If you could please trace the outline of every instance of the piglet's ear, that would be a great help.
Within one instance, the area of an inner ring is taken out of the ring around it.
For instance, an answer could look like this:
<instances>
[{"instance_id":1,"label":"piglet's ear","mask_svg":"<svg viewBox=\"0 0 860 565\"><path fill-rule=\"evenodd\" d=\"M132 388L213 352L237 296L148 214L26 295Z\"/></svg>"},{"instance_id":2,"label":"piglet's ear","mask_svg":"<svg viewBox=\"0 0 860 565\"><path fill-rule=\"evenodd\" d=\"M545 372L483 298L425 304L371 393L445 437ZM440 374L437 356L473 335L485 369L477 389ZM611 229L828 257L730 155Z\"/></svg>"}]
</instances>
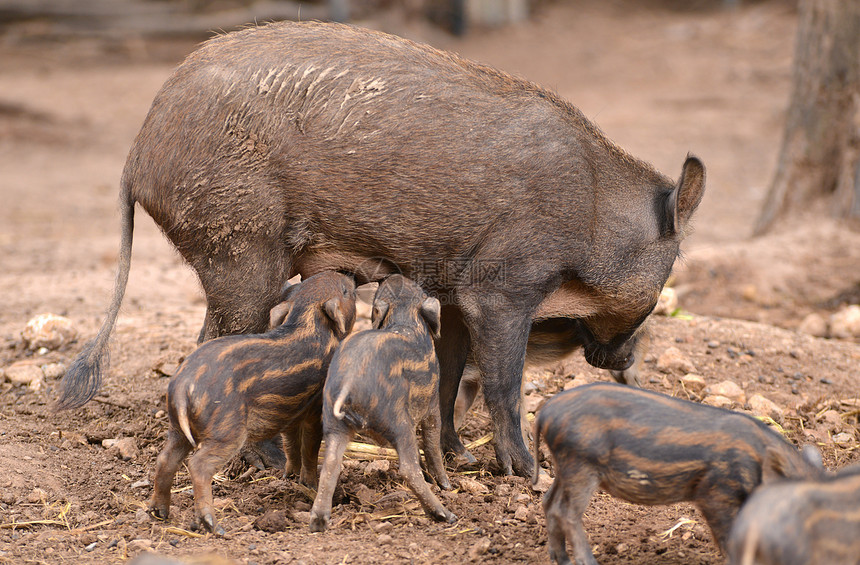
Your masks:
<instances>
[{"instance_id":1,"label":"piglet's ear","mask_svg":"<svg viewBox=\"0 0 860 565\"><path fill-rule=\"evenodd\" d=\"M271 309L268 329L271 330L283 324L290 311L292 306L292 302L286 302L286 301L278 304Z\"/></svg>"},{"instance_id":2,"label":"piglet's ear","mask_svg":"<svg viewBox=\"0 0 860 565\"><path fill-rule=\"evenodd\" d=\"M342 339L347 335L348 331L346 317L340 306L340 300L333 298L325 302L324 306L324 310L326 314L335 324L337 336Z\"/></svg>"},{"instance_id":3,"label":"piglet's ear","mask_svg":"<svg viewBox=\"0 0 860 565\"><path fill-rule=\"evenodd\" d=\"M682 233L687 224L701 201L704 193L706 175L704 166L701 160L689 154L683 166L682 172L676 187L668 198L666 206L666 219L665 224L669 227L672 234Z\"/></svg>"},{"instance_id":4,"label":"piglet's ear","mask_svg":"<svg viewBox=\"0 0 860 565\"><path fill-rule=\"evenodd\" d=\"M439 339L440 335L441 321L441 306L439 300L433 297L427 297L422 302L420 309L420 313L428 325L430 332L434 339Z\"/></svg>"},{"instance_id":5,"label":"piglet's ear","mask_svg":"<svg viewBox=\"0 0 860 565\"><path fill-rule=\"evenodd\" d=\"M382 300L375 300L373 306L371 317L371 320L373 329L380 329L390 307L389 303Z\"/></svg>"}]
</instances>

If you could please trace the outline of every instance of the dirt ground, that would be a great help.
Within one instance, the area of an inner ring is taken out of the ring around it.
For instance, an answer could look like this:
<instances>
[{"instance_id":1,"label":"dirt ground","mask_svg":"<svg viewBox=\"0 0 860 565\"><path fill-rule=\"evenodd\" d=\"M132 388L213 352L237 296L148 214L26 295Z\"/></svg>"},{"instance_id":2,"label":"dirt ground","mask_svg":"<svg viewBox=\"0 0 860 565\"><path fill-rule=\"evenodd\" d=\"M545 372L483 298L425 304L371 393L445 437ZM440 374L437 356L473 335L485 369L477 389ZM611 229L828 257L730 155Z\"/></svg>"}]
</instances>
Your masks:
<instances>
[{"instance_id":1,"label":"dirt ground","mask_svg":"<svg viewBox=\"0 0 860 565\"><path fill-rule=\"evenodd\" d=\"M700 400L706 394L680 384L688 371L701 375L708 386L731 380L743 390L733 407L743 410L756 392L773 401L783 412L777 419L792 442L818 444L831 470L859 459L858 340L817 338L797 330L808 314L830 315L860 299L860 233L813 216L755 241L748 237L774 168L788 92L796 15L788 2L750 3L732 11L676 12L619 1L549 3L532 21L501 30L483 31L459 39L393 14L368 23L446 48L552 87L581 108L623 147L675 177L688 150L702 157L709 170L707 193L673 280L683 314L656 318L642 376L646 388ZM98 398L81 409L57 414L50 406L59 380L53 375L34 387L0 381L0 563L115 563L152 551L191 563L443 563L459 561L548 563L545 524L538 495L523 478L499 476L490 444L474 447L478 467L449 469L455 489L441 499L460 518L453 526L429 522L396 473L396 467L354 455L344 473L330 532L312 535L307 528L310 493L271 469L240 478L219 475L215 489L218 517L228 534L222 539L190 533L191 499L187 472L177 476L171 519L162 523L144 513L156 456L165 433L164 394L175 364L194 349L205 307L196 280L145 214L138 213L131 279L113 340L110 372ZM68 363L97 330L109 301L119 245L117 187L125 155L155 93L176 63L195 46L193 40L89 37L53 41L39 25L29 23L0 37L0 369L28 359L38 366ZM721 564L722 560L699 513L691 506L640 507L599 494L593 498L585 523L599 563ZM557 365L527 371L530 408L567 385L609 379L576 354ZM44 312L67 316L77 328L79 339L57 350L28 351L20 334L29 319ZM466 442L478 441L488 433L488 414L479 404L462 432ZM135 439L128 460L103 444L122 437ZM675 347L681 361L667 364L664 354Z\"/></svg>"}]
</instances>

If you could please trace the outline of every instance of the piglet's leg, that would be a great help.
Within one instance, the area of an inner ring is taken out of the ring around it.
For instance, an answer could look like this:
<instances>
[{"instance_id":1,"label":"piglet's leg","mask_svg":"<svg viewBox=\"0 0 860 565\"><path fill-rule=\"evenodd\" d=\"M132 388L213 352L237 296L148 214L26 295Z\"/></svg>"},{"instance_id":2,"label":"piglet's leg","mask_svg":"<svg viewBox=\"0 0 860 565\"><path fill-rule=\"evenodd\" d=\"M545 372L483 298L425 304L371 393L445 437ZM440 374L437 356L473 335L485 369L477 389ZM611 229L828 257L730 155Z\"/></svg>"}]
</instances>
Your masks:
<instances>
[{"instance_id":1,"label":"piglet's leg","mask_svg":"<svg viewBox=\"0 0 860 565\"><path fill-rule=\"evenodd\" d=\"M708 524L715 540L722 552L726 553L726 546L731 527L741 505L741 501L739 495L721 491L717 488L707 488L708 485L702 485L706 488L699 487L698 492L707 493L700 495L697 504Z\"/></svg>"},{"instance_id":2,"label":"piglet's leg","mask_svg":"<svg viewBox=\"0 0 860 565\"><path fill-rule=\"evenodd\" d=\"M436 482L439 487L446 490L450 490L451 486L445 468L441 447L441 422L439 410L438 398L431 398L429 412L426 418L421 422L421 431L423 442L425 459L429 473Z\"/></svg>"},{"instance_id":3,"label":"piglet's leg","mask_svg":"<svg viewBox=\"0 0 860 565\"><path fill-rule=\"evenodd\" d=\"M325 434L326 447L325 456L319 480L319 488L311 512L310 530L316 532L324 532L330 519L332 500L341 469L342 458L353 433L344 430Z\"/></svg>"},{"instance_id":4,"label":"piglet's leg","mask_svg":"<svg viewBox=\"0 0 860 565\"><path fill-rule=\"evenodd\" d=\"M225 531L216 521L214 516L212 490L212 479L214 475L225 463L239 452L245 441L245 433L240 436L229 441L222 440L208 439L201 443L199 449L191 458L189 462L189 471L191 476L194 492L196 520L195 526L202 526L217 535L224 535Z\"/></svg>"},{"instance_id":5,"label":"piglet's leg","mask_svg":"<svg viewBox=\"0 0 860 565\"><path fill-rule=\"evenodd\" d=\"M170 491L176 473L182 462L191 450L192 446L185 437L183 433L171 427L168 431L167 440L157 459L153 493L148 510L155 516L161 519L168 519L169 509L171 495Z\"/></svg>"},{"instance_id":6,"label":"piglet's leg","mask_svg":"<svg viewBox=\"0 0 860 565\"><path fill-rule=\"evenodd\" d=\"M316 489L318 484L318 463L319 453L323 435L321 419L321 410L313 413L310 417L305 418L301 427L302 445L301 450L302 466L300 476L300 482L312 488Z\"/></svg>"},{"instance_id":7,"label":"piglet's leg","mask_svg":"<svg viewBox=\"0 0 860 565\"><path fill-rule=\"evenodd\" d=\"M590 499L598 484L598 478L595 472L586 466L573 463L556 469L557 475L555 482L556 488L559 492L554 499L558 501L553 508L546 510L548 523L550 512L554 513L556 519L573 547L575 561L576 565L597 565L582 523L582 516L586 509Z\"/></svg>"},{"instance_id":8,"label":"piglet's leg","mask_svg":"<svg viewBox=\"0 0 860 565\"><path fill-rule=\"evenodd\" d=\"M563 490L560 486L560 482L556 480L544 496L543 501L543 506L546 518L546 525L548 536L548 547L550 559L559 565L570 565L571 563L565 547L566 540L561 523L563 519L563 512L560 511L566 503L563 499L564 495Z\"/></svg>"},{"instance_id":9,"label":"piglet's leg","mask_svg":"<svg viewBox=\"0 0 860 565\"><path fill-rule=\"evenodd\" d=\"M414 433L402 434L393 443L398 454L400 472L428 515L438 521L446 521L450 523L456 521L457 517L445 508L431 490L422 473L419 460L419 453Z\"/></svg>"}]
</instances>

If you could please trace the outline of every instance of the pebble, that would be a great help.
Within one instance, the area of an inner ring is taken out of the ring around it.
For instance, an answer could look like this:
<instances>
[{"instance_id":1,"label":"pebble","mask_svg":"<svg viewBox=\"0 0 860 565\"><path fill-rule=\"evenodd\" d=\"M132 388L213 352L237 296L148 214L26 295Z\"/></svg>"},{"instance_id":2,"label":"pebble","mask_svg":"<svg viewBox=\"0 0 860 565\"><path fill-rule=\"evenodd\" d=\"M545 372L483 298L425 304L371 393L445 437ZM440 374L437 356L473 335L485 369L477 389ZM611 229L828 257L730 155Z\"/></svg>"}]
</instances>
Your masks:
<instances>
[{"instance_id":1,"label":"pebble","mask_svg":"<svg viewBox=\"0 0 860 565\"><path fill-rule=\"evenodd\" d=\"M847 432L843 432L833 436L833 442L839 444L843 444L852 443L854 439L853 434Z\"/></svg>"},{"instance_id":2,"label":"pebble","mask_svg":"<svg viewBox=\"0 0 860 565\"><path fill-rule=\"evenodd\" d=\"M830 333L831 337L840 338L845 338L860 337L860 305L849 305L830 316Z\"/></svg>"},{"instance_id":3,"label":"pebble","mask_svg":"<svg viewBox=\"0 0 860 565\"><path fill-rule=\"evenodd\" d=\"M816 313L811 313L804 318L798 327L798 331L816 337L827 337L828 333L828 326L827 322L823 317Z\"/></svg>"},{"instance_id":4,"label":"pebble","mask_svg":"<svg viewBox=\"0 0 860 565\"><path fill-rule=\"evenodd\" d=\"M689 373L679 379L685 389L695 394L699 394L706 388L706 382L702 376L693 373Z\"/></svg>"},{"instance_id":5,"label":"pebble","mask_svg":"<svg viewBox=\"0 0 860 565\"><path fill-rule=\"evenodd\" d=\"M22 337L28 349L35 351L44 348L48 350L56 350L74 341L77 337L77 331L70 319L52 314L41 314L28 321L22 333Z\"/></svg>"},{"instance_id":6,"label":"pebble","mask_svg":"<svg viewBox=\"0 0 860 565\"><path fill-rule=\"evenodd\" d=\"M459 479L461 489L472 494L484 494L490 492L487 486L472 478L467 476L461 476Z\"/></svg>"},{"instance_id":7,"label":"pebble","mask_svg":"<svg viewBox=\"0 0 860 565\"><path fill-rule=\"evenodd\" d=\"M62 377L66 371L66 367L61 363L49 363L41 366L41 368L45 377L51 379L56 379Z\"/></svg>"},{"instance_id":8,"label":"pebble","mask_svg":"<svg viewBox=\"0 0 860 565\"><path fill-rule=\"evenodd\" d=\"M151 483L149 479L142 479L131 484L131 488L137 488L146 487L151 485Z\"/></svg>"},{"instance_id":9,"label":"pebble","mask_svg":"<svg viewBox=\"0 0 860 565\"><path fill-rule=\"evenodd\" d=\"M96 548L97 544L97 542L93 542L83 548L88 552L91 552Z\"/></svg>"},{"instance_id":10,"label":"pebble","mask_svg":"<svg viewBox=\"0 0 860 565\"><path fill-rule=\"evenodd\" d=\"M704 388L707 395L720 396L725 397L742 406L746 401L746 395L739 385L733 381L727 380Z\"/></svg>"},{"instance_id":11,"label":"pebble","mask_svg":"<svg viewBox=\"0 0 860 565\"><path fill-rule=\"evenodd\" d=\"M527 506L522 504L516 506L514 513L514 518L519 521L527 522L529 517L529 510Z\"/></svg>"},{"instance_id":12,"label":"pebble","mask_svg":"<svg viewBox=\"0 0 860 565\"><path fill-rule=\"evenodd\" d=\"M36 487L29 493L27 499L29 503L43 503L47 501L47 494L43 489Z\"/></svg>"},{"instance_id":13,"label":"pebble","mask_svg":"<svg viewBox=\"0 0 860 565\"><path fill-rule=\"evenodd\" d=\"M134 518L136 523L141 524L147 524L150 520L150 516L145 508L139 508L135 511Z\"/></svg>"},{"instance_id":14,"label":"pebble","mask_svg":"<svg viewBox=\"0 0 860 565\"><path fill-rule=\"evenodd\" d=\"M512 488L510 484L505 483L501 483L496 486L495 490L495 494L500 497L504 497L510 495L512 492Z\"/></svg>"},{"instance_id":15,"label":"pebble","mask_svg":"<svg viewBox=\"0 0 860 565\"><path fill-rule=\"evenodd\" d=\"M724 396L718 395L710 395L705 397L702 401L702 403L713 406L722 408L731 409L734 404L732 400Z\"/></svg>"},{"instance_id":16,"label":"pebble","mask_svg":"<svg viewBox=\"0 0 860 565\"><path fill-rule=\"evenodd\" d=\"M26 385L33 388L35 382L44 383L44 371L38 366L29 361L19 361L5 368L4 373L6 379L15 385Z\"/></svg>"},{"instance_id":17,"label":"pebble","mask_svg":"<svg viewBox=\"0 0 860 565\"><path fill-rule=\"evenodd\" d=\"M117 438L115 439L107 439L102 441L102 445L107 448L109 452L114 454L122 460L127 461L136 458L139 454L139 450L135 438Z\"/></svg>"},{"instance_id":18,"label":"pebble","mask_svg":"<svg viewBox=\"0 0 860 565\"><path fill-rule=\"evenodd\" d=\"M672 288L668 287L664 287L661 292L656 306L653 312L654 314L659 315L670 316L678 307L678 299L676 291Z\"/></svg>"},{"instance_id":19,"label":"pebble","mask_svg":"<svg viewBox=\"0 0 860 565\"><path fill-rule=\"evenodd\" d=\"M547 492L552 485L554 479L545 471L540 469L537 483L531 486L532 490L542 493Z\"/></svg>"},{"instance_id":20,"label":"pebble","mask_svg":"<svg viewBox=\"0 0 860 565\"><path fill-rule=\"evenodd\" d=\"M393 543L393 539L391 535L385 534L381 534L377 536L377 544L381 546L385 545L389 545Z\"/></svg>"},{"instance_id":21,"label":"pebble","mask_svg":"<svg viewBox=\"0 0 860 565\"><path fill-rule=\"evenodd\" d=\"M750 409L755 416L765 416L769 417L775 421L781 421L783 416L783 410L772 401L760 394L755 394L749 398L748 402Z\"/></svg>"},{"instance_id":22,"label":"pebble","mask_svg":"<svg viewBox=\"0 0 860 565\"><path fill-rule=\"evenodd\" d=\"M824 424L827 429L833 432L838 432L842 431L844 425L840 414L835 410L830 409L820 414L819 419L822 424Z\"/></svg>"},{"instance_id":23,"label":"pebble","mask_svg":"<svg viewBox=\"0 0 860 565\"><path fill-rule=\"evenodd\" d=\"M672 372L676 371L686 373L693 373L697 370L691 360L676 347L668 347L658 358L656 368L663 372Z\"/></svg>"},{"instance_id":24,"label":"pebble","mask_svg":"<svg viewBox=\"0 0 860 565\"><path fill-rule=\"evenodd\" d=\"M382 474L386 473L390 470L391 464L390 460L384 459L377 459L369 462L367 466L364 470L364 475L369 475L374 473L378 473Z\"/></svg>"},{"instance_id":25,"label":"pebble","mask_svg":"<svg viewBox=\"0 0 860 565\"><path fill-rule=\"evenodd\" d=\"M542 395L538 394L528 394L523 397L523 406L526 411L530 413L535 413L540 405L542 404L545 399Z\"/></svg>"},{"instance_id":26,"label":"pebble","mask_svg":"<svg viewBox=\"0 0 860 565\"><path fill-rule=\"evenodd\" d=\"M478 558L487 553L491 545L491 541L488 537L484 537L479 540L470 548L468 552L468 556L470 560L474 561L478 560Z\"/></svg>"}]
</instances>

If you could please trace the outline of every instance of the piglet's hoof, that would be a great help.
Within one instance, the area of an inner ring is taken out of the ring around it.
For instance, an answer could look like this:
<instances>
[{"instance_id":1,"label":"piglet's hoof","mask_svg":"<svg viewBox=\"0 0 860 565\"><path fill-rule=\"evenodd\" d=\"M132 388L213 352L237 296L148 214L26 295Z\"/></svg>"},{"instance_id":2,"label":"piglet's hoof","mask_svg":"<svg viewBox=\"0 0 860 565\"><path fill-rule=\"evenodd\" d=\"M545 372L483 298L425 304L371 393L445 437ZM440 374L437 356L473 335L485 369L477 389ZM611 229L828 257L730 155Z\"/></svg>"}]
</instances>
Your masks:
<instances>
[{"instance_id":1,"label":"piglet's hoof","mask_svg":"<svg viewBox=\"0 0 860 565\"><path fill-rule=\"evenodd\" d=\"M226 533L222 526L215 521L214 517L210 514L206 514L195 521L191 526L191 530L206 530L217 536L224 536Z\"/></svg>"},{"instance_id":2,"label":"piglet's hoof","mask_svg":"<svg viewBox=\"0 0 860 565\"><path fill-rule=\"evenodd\" d=\"M478 463L477 459L468 451L464 451L461 453L448 452L445 456L446 464L452 468L467 467L474 465Z\"/></svg>"},{"instance_id":3,"label":"piglet's hoof","mask_svg":"<svg viewBox=\"0 0 860 565\"><path fill-rule=\"evenodd\" d=\"M164 508L160 508L152 506L150 506L147 510L150 515L157 519L162 520L167 520L169 515L169 510Z\"/></svg>"}]
</instances>

